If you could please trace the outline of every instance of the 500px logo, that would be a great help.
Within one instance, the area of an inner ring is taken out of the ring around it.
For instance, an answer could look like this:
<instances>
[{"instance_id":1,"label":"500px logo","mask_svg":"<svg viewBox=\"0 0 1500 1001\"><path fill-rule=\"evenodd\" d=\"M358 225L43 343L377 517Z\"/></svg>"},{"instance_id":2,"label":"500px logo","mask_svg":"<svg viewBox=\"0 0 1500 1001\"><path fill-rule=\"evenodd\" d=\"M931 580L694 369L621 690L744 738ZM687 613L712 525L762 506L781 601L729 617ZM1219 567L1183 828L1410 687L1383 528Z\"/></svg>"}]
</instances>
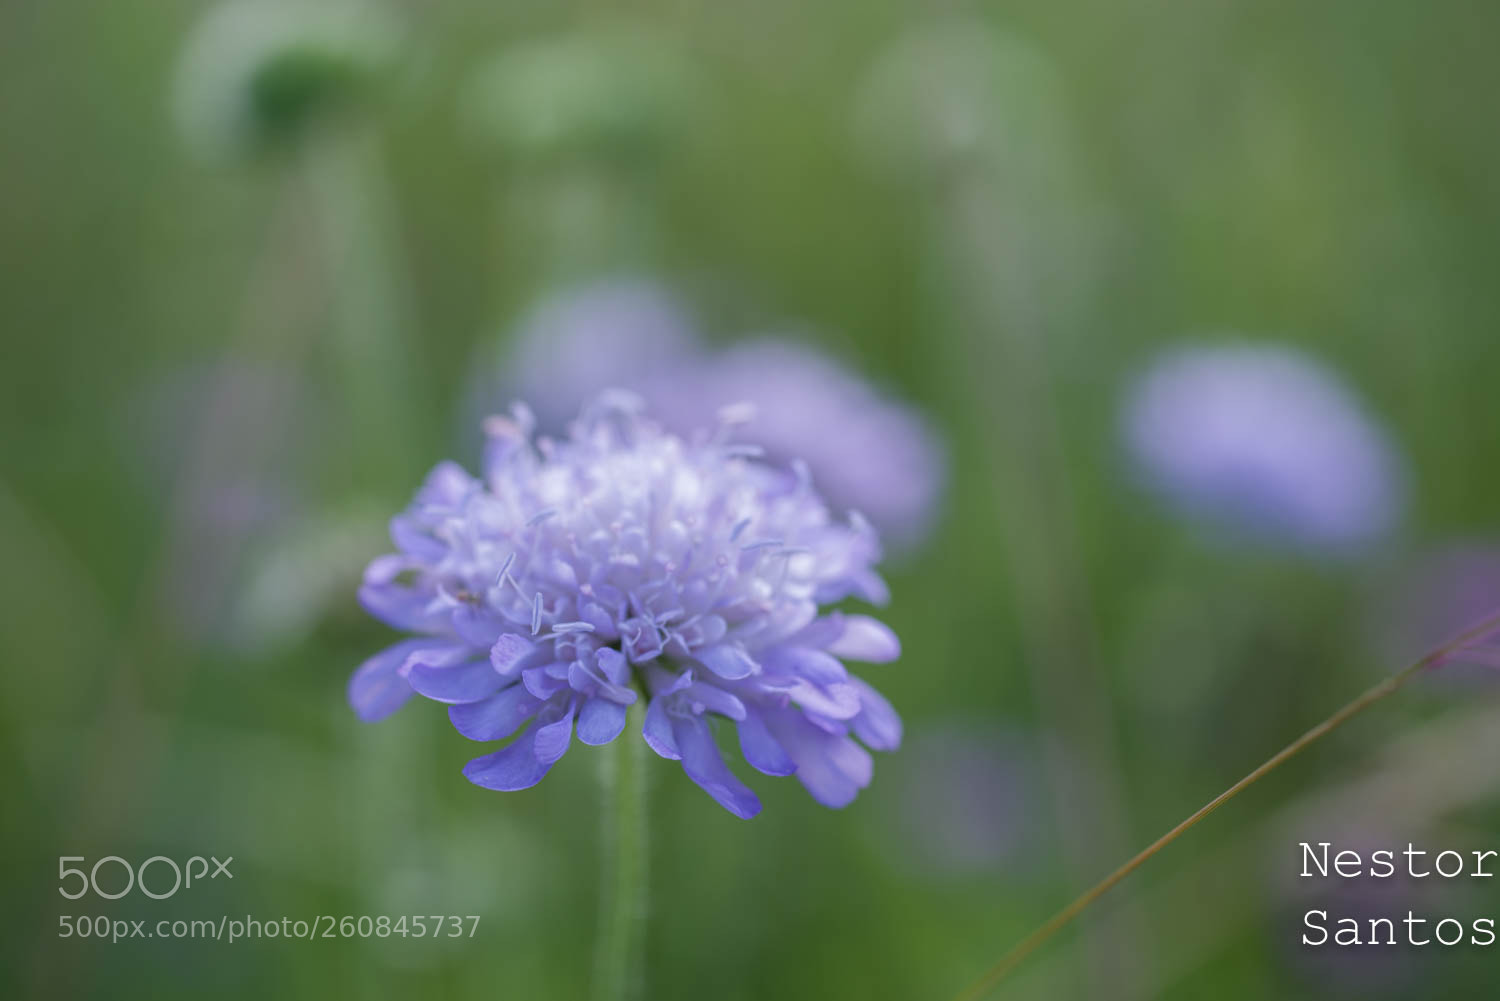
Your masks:
<instances>
[{"instance_id":1,"label":"500px logo","mask_svg":"<svg viewBox=\"0 0 1500 1001\"><path fill-rule=\"evenodd\" d=\"M147 859L136 868L120 856L108 856L97 859L89 870L68 865L74 862L87 863L84 856L59 856L59 894L68 899L79 899L91 890L99 897L113 900L124 896L136 887L147 896L157 900L171 898L179 889L192 887L195 878L200 882L222 876L233 878L228 865L234 860L231 856L222 861L214 857L192 856L181 867L174 859L158 855ZM110 893L99 886L100 869L107 863L115 863L124 873L124 887ZM152 876L156 891L147 886L147 872L156 866ZM76 892L71 892L67 884L71 877L77 877ZM162 891L167 882L166 869L171 869L170 886Z\"/></svg>"}]
</instances>

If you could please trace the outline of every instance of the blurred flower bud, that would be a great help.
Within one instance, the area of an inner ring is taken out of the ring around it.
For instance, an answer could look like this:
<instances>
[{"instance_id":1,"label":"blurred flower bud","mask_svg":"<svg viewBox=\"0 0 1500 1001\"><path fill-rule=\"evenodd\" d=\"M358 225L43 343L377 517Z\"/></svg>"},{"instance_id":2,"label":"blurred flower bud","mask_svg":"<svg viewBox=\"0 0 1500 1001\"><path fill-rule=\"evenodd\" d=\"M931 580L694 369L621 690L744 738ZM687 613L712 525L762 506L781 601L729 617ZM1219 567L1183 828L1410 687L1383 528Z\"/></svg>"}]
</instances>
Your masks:
<instances>
[{"instance_id":1,"label":"blurred flower bud","mask_svg":"<svg viewBox=\"0 0 1500 1001\"><path fill-rule=\"evenodd\" d=\"M191 34L178 64L173 97L175 117L185 140L194 153L207 159L225 159L253 153L295 140L315 123L335 117L366 98L371 84L390 63L398 37L394 26L379 9L351 2L299 4L277 0L230 0L210 10Z\"/></svg>"}]
</instances>

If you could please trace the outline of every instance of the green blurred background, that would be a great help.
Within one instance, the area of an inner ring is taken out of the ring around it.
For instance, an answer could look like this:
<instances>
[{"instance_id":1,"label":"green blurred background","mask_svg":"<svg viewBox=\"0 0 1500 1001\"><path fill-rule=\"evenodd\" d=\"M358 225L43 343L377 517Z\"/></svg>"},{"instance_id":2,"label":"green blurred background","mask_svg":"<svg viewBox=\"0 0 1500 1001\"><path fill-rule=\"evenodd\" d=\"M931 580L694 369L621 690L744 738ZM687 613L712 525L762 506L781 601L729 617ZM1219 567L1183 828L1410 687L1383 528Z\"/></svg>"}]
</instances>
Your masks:
<instances>
[{"instance_id":1,"label":"green blurred background","mask_svg":"<svg viewBox=\"0 0 1500 1001\"><path fill-rule=\"evenodd\" d=\"M182 46L209 7L173 0L60 3L12 0L0 9L0 455L0 618L5 995L43 998L582 997L587 993L599 861L596 755L577 746L537 789L506 795L475 789L459 773L473 749L428 702L364 727L343 702L347 673L392 638L353 599L361 563L382 550L382 524L440 457L476 464L461 423L476 373L539 295L603 274L652 274L691 302L711 340L789 328L928 413L949 447L949 482L934 537L888 567L903 660L869 674L906 718L907 748L878 758L874 783L844 811L820 808L792 781L752 778L766 810L746 823L713 806L674 765L652 759L649 998L948 997L1074 894L1383 673L1442 637L1442 553L1484 553L1500 532L1500 249L1498 7L1471 0L996 3L404 3L379 79L350 83L326 121L301 122L298 67L266 100L292 123L271 149L198 156L172 117ZM1500 689L1479 674L1410 690L1227 808L1135 877L996 996L1048 998L1473 998L1494 990L1495 953L1473 947L1386 950L1351 956L1297 948L1304 909L1461 917L1500 916L1500 897L1482 881L1366 889L1298 885L1298 841L1500 849ZM1411 470L1411 506L1397 535L1357 560L1207 543L1134 491L1122 469L1115 420L1124 381L1160 346L1224 330L1300 345L1340 370L1389 429ZM992 31L1017 62L971 80L940 46L931 76L970 87L998 146L986 160L930 150L923 105L885 107L866 83L892 46L941 22ZM60 941L59 914L214 919L230 916L480 914L472 940ZM234 856L233 875L163 901L59 897L57 857ZM499 52L563 50L631 52L620 75L556 92L502 78L499 110L474 96L475 74ZM1500 606L1500 571L1473 587Z\"/></svg>"}]
</instances>

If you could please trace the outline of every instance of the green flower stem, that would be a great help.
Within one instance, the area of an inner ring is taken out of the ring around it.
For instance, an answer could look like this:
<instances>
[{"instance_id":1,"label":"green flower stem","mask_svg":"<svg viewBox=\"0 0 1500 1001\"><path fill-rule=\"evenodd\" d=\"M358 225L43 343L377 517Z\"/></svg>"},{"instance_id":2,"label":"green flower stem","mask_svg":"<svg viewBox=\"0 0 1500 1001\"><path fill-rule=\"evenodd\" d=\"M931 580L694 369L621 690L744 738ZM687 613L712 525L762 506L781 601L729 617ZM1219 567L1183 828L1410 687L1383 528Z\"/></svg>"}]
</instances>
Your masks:
<instances>
[{"instance_id":1,"label":"green flower stem","mask_svg":"<svg viewBox=\"0 0 1500 1001\"><path fill-rule=\"evenodd\" d=\"M1001 982L1027 958L1092 904L1157 853L1227 802L1314 743L1366 709L1397 691L1423 671L1440 665L1463 651L1467 645L1479 641L1500 628L1499 612L1427 654L1413 664L1369 689L1297 739L1203 806L1060 911L1010 950L978 980L957 995L955 1001L976 1001Z\"/></svg>"},{"instance_id":2,"label":"green flower stem","mask_svg":"<svg viewBox=\"0 0 1500 1001\"><path fill-rule=\"evenodd\" d=\"M641 697L630 707L623 735L603 748L601 774L606 807L602 835L599 924L592 1001L632 1001L643 995L643 955L648 905L648 865L645 743L641 736L646 698Z\"/></svg>"},{"instance_id":3,"label":"green flower stem","mask_svg":"<svg viewBox=\"0 0 1500 1001\"><path fill-rule=\"evenodd\" d=\"M374 136L353 126L318 136L303 153L333 302L332 357L348 417L359 434L352 435L362 473L388 471L409 456L408 427L401 415L421 410L420 401L414 401L413 357L409 342L415 316L407 276L399 253L395 201Z\"/></svg>"}]
</instances>

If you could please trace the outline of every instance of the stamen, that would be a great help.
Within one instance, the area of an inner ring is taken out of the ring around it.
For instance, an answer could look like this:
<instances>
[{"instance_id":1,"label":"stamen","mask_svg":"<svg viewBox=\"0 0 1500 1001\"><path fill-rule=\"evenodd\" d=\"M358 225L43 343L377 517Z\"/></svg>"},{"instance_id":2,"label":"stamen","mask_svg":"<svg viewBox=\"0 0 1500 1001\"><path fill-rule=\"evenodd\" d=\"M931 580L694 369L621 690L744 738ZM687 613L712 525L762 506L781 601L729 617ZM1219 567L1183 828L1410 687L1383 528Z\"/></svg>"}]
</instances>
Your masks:
<instances>
[{"instance_id":1,"label":"stamen","mask_svg":"<svg viewBox=\"0 0 1500 1001\"><path fill-rule=\"evenodd\" d=\"M562 634L582 632L591 633L595 631L595 627L590 623L583 621L573 621L554 624L551 628L552 634Z\"/></svg>"},{"instance_id":2,"label":"stamen","mask_svg":"<svg viewBox=\"0 0 1500 1001\"><path fill-rule=\"evenodd\" d=\"M498 588L507 577L510 569L514 563L517 553L513 550L507 557L495 579L495 586Z\"/></svg>"}]
</instances>

